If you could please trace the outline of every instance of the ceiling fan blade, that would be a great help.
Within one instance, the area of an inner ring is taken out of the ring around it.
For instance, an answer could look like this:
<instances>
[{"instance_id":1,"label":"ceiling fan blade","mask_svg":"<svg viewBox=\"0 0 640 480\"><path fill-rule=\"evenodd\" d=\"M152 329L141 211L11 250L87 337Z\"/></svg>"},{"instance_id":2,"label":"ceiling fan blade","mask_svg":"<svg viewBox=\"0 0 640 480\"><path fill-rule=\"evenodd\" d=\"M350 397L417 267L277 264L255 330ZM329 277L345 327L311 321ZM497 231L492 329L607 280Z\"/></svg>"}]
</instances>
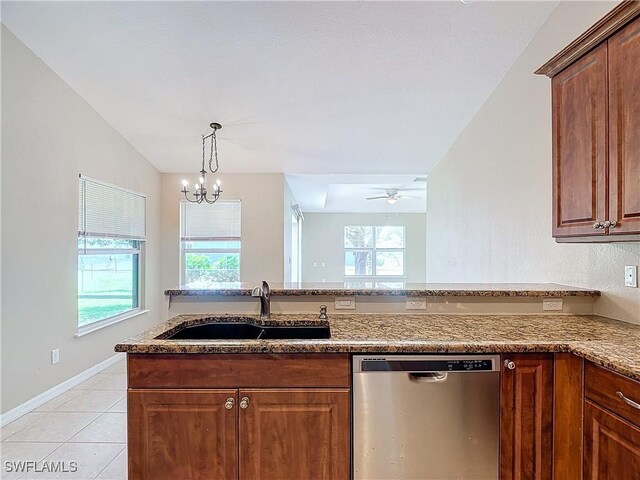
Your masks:
<instances>
[{"instance_id":1,"label":"ceiling fan blade","mask_svg":"<svg viewBox=\"0 0 640 480\"><path fill-rule=\"evenodd\" d=\"M399 195L395 197L401 199L410 198L416 199L423 198L425 198L424 197L409 195Z\"/></svg>"},{"instance_id":2,"label":"ceiling fan blade","mask_svg":"<svg viewBox=\"0 0 640 480\"><path fill-rule=\"evenodd\" d=\"M386 196L382 196L370 197L366 198L366 200L383 199L385 199L389 197L385 195Z\"/></svg>"}]
</instances>

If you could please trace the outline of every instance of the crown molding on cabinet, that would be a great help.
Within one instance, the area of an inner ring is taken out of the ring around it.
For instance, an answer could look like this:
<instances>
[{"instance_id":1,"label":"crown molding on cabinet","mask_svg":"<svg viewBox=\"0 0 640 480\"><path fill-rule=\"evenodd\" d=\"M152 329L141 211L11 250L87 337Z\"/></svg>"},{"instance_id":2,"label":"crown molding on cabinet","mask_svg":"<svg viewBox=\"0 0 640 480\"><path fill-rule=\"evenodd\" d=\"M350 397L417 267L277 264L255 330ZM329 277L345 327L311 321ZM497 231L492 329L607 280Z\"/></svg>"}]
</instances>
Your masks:
<instances>
[{"instance_id":1,"label":"crown molding on cabinet","mask_svg":"<svg viewBox=\"0 0 640 480\"><path fill-rule=\"evenodd\" d=\"M608 38L635 18L640 15L640 1L636 0L624 0L601 19L537 70L533 73L541 75L545 75L551 78Z\"/></svg>"}]
</instances>

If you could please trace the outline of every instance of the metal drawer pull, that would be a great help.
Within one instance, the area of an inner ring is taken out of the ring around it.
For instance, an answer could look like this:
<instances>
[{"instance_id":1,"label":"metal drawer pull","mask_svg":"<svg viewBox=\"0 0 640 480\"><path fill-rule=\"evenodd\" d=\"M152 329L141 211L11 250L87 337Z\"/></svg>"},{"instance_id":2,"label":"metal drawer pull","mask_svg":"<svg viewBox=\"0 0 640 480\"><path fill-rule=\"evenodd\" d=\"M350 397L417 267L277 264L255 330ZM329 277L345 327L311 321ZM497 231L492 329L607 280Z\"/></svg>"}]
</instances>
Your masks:
<instances>
[{"instance_id":1,"label":"metal drawer pull","mask_svg":"<svg viewBox=\"0 0 640 480\"><path fill-rule=\"evenodd\" d=\"M241 409L245 409L248 408L249 404L249 398L247 397L243 397L240 402L240 407Z\"/></svg>"},{"instance_id":2,"label":"metal drawer pull","mask_svg":"<svg viewBox=\"0 0 640 480\"><path fill-rule=\"evenodd\" d=\"M626 397L622 392L618 391L616 393L618 397L622 399L626 404L636 409L640 410L640 403L638 403Z\"/></svg>"},{"instance_id":3,"label":"metal drawer pull","mask_svg":"<svg viewBox=\"0 0 640 480\"><path fill-rule=\"evenodd\" d=\"M227 410L229 410L233 408L234 404L234 399L235 398L229 397L226 401L224 405Z\"/></svg>"},{"instance_id":4,"label":"metal drawer pull","mask_svg":"<svg viewBox=\"0 0 640 480\"><path fill-rule=\"evenodd\" d=\"M515 363L512 360L506 359L504 361L504 367L510 370L514 370L516 367Z\"/></svg>"}]
</instances>

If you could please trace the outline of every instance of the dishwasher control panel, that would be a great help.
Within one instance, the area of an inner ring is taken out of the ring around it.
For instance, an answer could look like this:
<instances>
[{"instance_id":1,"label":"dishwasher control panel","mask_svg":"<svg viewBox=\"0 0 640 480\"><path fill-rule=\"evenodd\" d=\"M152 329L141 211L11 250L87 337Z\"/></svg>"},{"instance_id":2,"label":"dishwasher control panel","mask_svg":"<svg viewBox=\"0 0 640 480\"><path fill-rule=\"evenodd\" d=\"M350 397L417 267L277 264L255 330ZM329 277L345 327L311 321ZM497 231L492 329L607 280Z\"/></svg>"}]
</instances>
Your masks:
<instances>
[{"instance_id":1,"label":"dishwasher control panel","mask_svg":"<svg viewBox=\"0 0 640 480\"><path fill-rule=\"evenodd\" d=\"M373 357L361 356L354 359L354 372L463 372L496 371L497 367L496 356L479 356L475 357L471 356L462 358L459 356L448 358L444 356L433 358L417 357L413 358L404 356L400 356L396 359L391 356L379 357Z\"/></svg>"}]
</instances>

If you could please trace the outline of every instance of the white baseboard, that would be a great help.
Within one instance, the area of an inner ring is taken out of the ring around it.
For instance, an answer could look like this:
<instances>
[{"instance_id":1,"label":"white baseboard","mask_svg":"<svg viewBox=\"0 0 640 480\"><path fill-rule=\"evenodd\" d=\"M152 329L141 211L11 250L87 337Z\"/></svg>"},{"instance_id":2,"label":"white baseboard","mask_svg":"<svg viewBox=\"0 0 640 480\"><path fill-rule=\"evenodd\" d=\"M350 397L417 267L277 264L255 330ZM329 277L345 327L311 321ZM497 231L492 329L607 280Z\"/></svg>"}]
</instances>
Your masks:
<instances>
[{"instance_id":1,"label":"white baseboard","mask_svg":"<svg viewBox=\"0 0 640 480\"><path fill-rule=\"evenodd\" d=\"M98 373L102 371L121 360L125 354L123 353L118 353L96 365L61 383L34 397L20 405L0 415L0 427L3 427L65 392L76 386Z\"/></svg>"}]
</instances>

